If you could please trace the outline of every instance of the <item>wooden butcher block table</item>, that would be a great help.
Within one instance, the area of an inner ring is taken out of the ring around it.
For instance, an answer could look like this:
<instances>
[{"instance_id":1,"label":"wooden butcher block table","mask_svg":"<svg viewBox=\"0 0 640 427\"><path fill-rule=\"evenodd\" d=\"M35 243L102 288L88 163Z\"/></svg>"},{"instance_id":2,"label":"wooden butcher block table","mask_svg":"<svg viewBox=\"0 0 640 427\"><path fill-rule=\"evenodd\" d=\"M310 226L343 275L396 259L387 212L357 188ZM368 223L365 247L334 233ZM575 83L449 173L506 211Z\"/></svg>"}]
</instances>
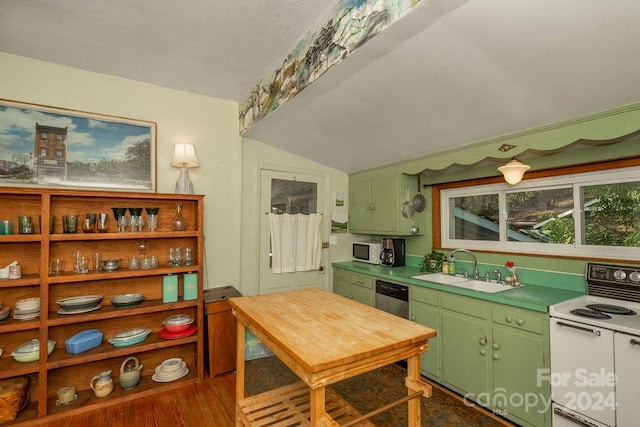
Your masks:
<instances>
[{"instance_id":1,"label":"wooden butcher block table","mask_svg":"<svg viewBox=\"0 0 640 427\"><path fill-rule=\"evenodd\" d=\"M428 349L428 339L437 335L435 330L353 301L338 295L314 288L254 296L231 298L229 302L238 321L237 336L236 426L329 426L372 425L367 419L383 410L408 401L408 426L415 427L420 426L420 395L430 396L431 387L420 379L419 355ZM405 382L408 392L408 396L392 404L363 416L326 386L403 359L407 359L407 376ZM245 379L244 360L245 330L245 326L300 378L302 382L245 398L244 383Z\"/></svg>"}]
</instances>

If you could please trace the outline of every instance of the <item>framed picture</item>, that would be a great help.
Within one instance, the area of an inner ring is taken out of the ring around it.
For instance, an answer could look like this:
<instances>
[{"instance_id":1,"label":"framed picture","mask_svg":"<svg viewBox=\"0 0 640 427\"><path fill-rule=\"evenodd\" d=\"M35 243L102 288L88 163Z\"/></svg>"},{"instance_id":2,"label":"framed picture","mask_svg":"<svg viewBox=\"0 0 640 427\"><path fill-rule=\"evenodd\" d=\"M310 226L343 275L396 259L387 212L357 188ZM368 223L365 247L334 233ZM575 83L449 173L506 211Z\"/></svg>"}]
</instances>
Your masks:
<instances>
[{"instance_id":1,"label":"framed picture","mask_svg":"<svg viewBox=\"0 0 640 427\"><path fill-rule=\"evenodd\" d=\"M156 123L131 119L0 99L0 186L43 186L47 187L141 191L156 192Z\"/></svg>"}]
</instances>

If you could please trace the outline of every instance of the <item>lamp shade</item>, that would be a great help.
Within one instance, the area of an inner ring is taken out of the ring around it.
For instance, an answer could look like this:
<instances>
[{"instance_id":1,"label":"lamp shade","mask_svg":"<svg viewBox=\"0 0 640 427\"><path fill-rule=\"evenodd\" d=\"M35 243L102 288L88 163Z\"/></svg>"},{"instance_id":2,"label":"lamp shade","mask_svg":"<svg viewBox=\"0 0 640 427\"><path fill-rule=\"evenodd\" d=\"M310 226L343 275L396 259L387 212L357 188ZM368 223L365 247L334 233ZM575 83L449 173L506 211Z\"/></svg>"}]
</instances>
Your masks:
<instances>
[{"instance_id":1,"label":"lamp shade","mask_svg":"<svg viewBox=\"0 0 640 427\"><path fill-rule=\"evenodd\" d=\"M175 143L174 146L174 153L173 158L170 165L174 167L179 167L194 168L199 166L198 160L195 154L195 149L193 144L183 143Z\"/></svg>"},{"instance_id":2,"label":"lamp shade","mask_svg":"<svg viewBox=\"0 0 640 427\"><path fill-rule=\"evenodd\" d=\"M515 185L521 181L525 172L530 169L530 166L522 163L518 160L513 158L504 165L498 168L498 169L504 176L506 182L511 185Z\"/></svg>"}]
</instances>

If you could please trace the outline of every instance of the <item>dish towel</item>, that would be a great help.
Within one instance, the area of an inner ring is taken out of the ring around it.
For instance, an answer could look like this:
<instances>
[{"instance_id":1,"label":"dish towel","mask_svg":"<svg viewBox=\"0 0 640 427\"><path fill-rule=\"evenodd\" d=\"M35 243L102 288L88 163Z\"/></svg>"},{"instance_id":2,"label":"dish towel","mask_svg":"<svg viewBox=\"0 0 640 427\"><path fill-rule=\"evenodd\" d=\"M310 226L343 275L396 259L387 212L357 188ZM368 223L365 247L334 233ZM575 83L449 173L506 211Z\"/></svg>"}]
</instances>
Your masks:
<instances>
[{"instance_id":1,"label":"dish towel","mask_svg":"<svg viewBox=\"0 0 640 427\"><path fill-rule=\"evenodd\" d=\"M286 273L290 272L318 270L321 262L321 237L320 232L321 214L276 214L270 213L269 218L271 235L272 273Z\"/></svg>"}]
</instances>

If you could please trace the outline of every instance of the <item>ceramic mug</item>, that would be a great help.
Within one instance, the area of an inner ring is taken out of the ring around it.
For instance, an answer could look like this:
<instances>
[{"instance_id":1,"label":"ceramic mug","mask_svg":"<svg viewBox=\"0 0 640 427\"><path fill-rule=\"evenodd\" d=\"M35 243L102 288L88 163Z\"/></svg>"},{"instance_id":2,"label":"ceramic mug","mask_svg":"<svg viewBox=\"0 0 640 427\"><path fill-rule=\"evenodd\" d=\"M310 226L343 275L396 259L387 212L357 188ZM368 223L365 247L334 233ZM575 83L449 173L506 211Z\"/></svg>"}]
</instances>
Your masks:
<instances>
[{"instance_id":1,"label":"ceramic mug","mask_svg":"<svg viewBox=\"0 0 640 427\"><path fill-rule=\"evenodd\" d=\"M58 400L58 404L66 404L74 400L76 393L75 388L71 386L66 386L58 389L57 392Z\"/></svg>"}]
</instances>

